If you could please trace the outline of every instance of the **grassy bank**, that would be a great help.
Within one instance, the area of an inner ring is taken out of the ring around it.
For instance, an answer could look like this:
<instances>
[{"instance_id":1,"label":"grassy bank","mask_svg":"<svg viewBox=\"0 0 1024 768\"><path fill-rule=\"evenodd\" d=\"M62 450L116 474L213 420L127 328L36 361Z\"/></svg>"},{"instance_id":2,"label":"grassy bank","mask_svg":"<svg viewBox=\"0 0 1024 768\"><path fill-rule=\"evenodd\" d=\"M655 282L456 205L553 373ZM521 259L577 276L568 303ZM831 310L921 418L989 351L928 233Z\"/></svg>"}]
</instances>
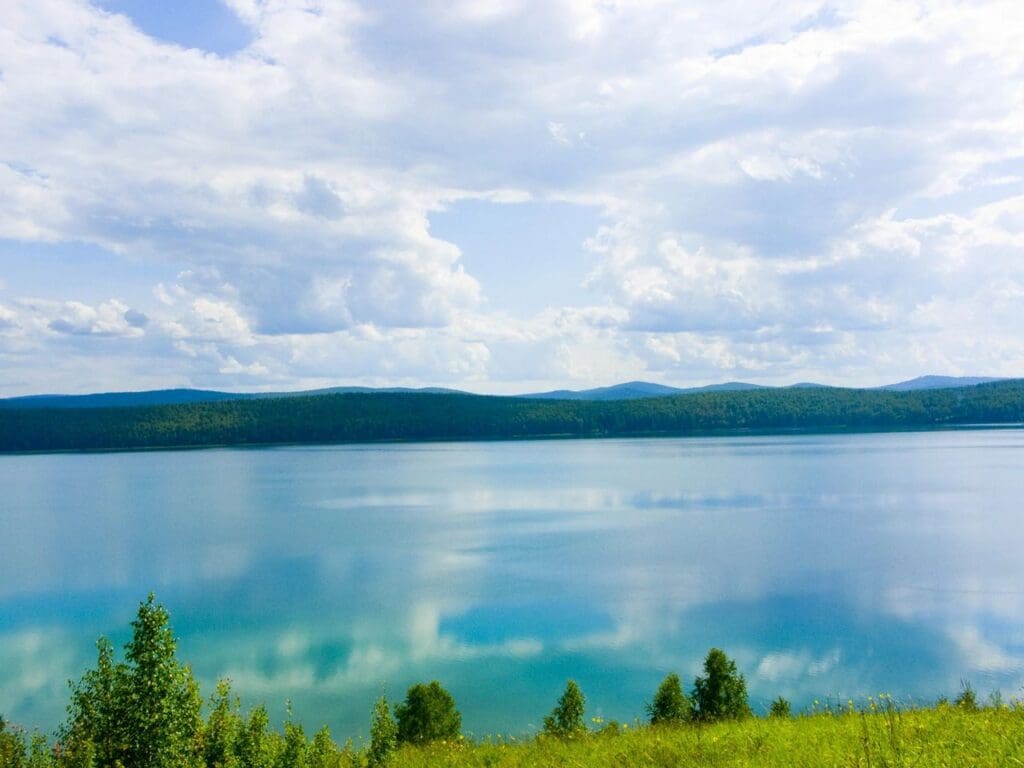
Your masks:
<instances>
[{"instance_id":1,"label":"grassy bank","mask_svg":"<svg viewBox=\"0 0 1024 768\"><path fill-rule=\"evenodd\" d=\"M422 748L398 750L393 765L412 768L431 766L599 766L622 768L629 766L697 766L738 768L748 766L792 768L803 766L913 766L917 768L1024 765L1024 711L1018 708L988 709L973 712L948 706L901 712L896 709L860 712L841 715L818 715L786 719L757 719L675 728L646 727L608 734L598 734L569 740L542 738L524 743L436 744Z\"/></svg>"},{"instance_id":2,"label":"grassy bank","mask_svg":"<svg viewBox=\"0 0 1024 768\"><path fill-rule=\"evenodd\" d=\"M951 705L928 709L859 711L840 715L823 714L786 719L751 719L700 726L690 725L677 728L644 727L568 740L542 738L525 743L437 744L426 747L400 749L395 756L395 768L416 768L430 766L586 766L624 768L631 766L758 767L798 768L804 766L960 768L967 766L1024 766L1024 710L1014 707L968 711Z\"/></svg>"},{"instance_id":3,"label":"grassy bank","mask_svg":"<svg viewBox=\"0 0 1024 768\"><path fill-rule=\"evenodd\" d=\"M736 768L757 767L799 768L803 766L940 768L1024 766L1024 709L1016 706L968 710L947 704L935 708L907 710L862 708L848 713L807 715L790 719L756 718L697 726L693 724L676 727L615 727L568 739L541 736L527 741L492 739L476 743L462 740L400 747L385 764L390 768L421 768L444 766L467 768L585 766L620 768L635 766L692 766L696 768ZM299 750L294 732L275 738L261 761L253 763L271 768L362 768L370 763L367 748L349 744L339 747L323 731ZM48 748L39 749L34 761L27 748L19 758L0 748L1 768L56 765L93 765L86 763L55 759ZM243 763L230 760L210 765L239 766Z\"/></svg>"}]
</instances>

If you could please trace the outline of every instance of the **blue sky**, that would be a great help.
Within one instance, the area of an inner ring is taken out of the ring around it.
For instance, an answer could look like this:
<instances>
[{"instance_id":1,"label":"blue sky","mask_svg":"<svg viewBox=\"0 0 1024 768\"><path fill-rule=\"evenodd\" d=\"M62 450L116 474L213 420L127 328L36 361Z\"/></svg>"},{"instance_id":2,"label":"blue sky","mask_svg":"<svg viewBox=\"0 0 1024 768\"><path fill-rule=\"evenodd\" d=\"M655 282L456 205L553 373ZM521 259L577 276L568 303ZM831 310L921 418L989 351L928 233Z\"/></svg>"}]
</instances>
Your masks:
<instances>
[{"instance_id":1,"label":"blue sky","mask_svg":"<svg viewBox=\"0 0 1024 768\"><path fill-rule=\"evenodd\" d=\"M0 395L181 386L258 390L336 385L441 385L483 392L511 392L646 379L682 385L741 379L771 385L807 380L867 386L928 373L1024 376L1024 7L1016 2L741 1L515 0L430 1L212 0L154 3L137 0L13 0L0 29Z\"/></svg>"}]
</instances>

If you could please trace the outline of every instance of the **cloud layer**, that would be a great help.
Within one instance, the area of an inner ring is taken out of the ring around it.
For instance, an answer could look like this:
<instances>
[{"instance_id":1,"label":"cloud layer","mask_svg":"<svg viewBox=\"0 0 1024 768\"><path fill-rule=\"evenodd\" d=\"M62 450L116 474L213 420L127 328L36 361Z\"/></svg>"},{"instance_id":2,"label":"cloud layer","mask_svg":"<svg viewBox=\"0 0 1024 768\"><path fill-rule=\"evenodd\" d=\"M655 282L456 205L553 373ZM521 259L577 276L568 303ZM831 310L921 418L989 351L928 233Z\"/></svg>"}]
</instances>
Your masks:
<instances>
[{"instance_id":1,"label":"cloud layer","mask_svg":"<svg viewBox=\"0 0 1024 768\"><path fill-rule=\"evenodd\" d=\"M491 392L647 378L682 384L739 378L775 383L812 379L864 385L926 372L1022 375L1024 369L1024 113L1024 10L1015 2L877 2L713 3L495 0L484 3L317 2L313 0L227 0L251 34L250 44L228 57L149 37L131 19L77 0L14 0L0 33L0 394L184 385L255 389L347 384L444 384ZM516 260L517 233L503 229L501 246L468 267L459 239L478 206L458 206L466 200L494 207L496 220L528 202L599 211L599 226L580 235L578 251L548 269L522 254L545 297L564 284L566 301L510 308L485 259ZM444 211L462 212L447 223L444 240L431 227ZM70 268L40 275L39 253ZM95 278L82 286L80 264Z\"/></svg>"}]
</instances>

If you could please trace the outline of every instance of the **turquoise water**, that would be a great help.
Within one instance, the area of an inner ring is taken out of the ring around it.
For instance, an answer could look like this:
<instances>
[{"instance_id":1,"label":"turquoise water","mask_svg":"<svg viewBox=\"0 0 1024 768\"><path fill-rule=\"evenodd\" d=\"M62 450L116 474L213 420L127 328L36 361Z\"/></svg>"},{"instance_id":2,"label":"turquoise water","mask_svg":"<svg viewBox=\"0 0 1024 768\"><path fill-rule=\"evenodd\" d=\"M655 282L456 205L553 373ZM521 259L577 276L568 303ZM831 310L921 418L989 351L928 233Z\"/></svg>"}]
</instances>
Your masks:
<instances>
[{"instance_id":1,"label":"turquoise water","mask_svg":"<svg viewBox=\"0 0 1024 768\"><path fill-rule=\"evenodd\" d=\"M219 675L231 677L245 704L263 701L280 718L286 697L308 728L327 723L338 737L366 733L372 701L385 689L399 699L411 682L438 678L455 694L471 734L535 730L571 675L588 695L588 715L632 721L667 671L692 680L708 647L724 647L746 675L756 710L781 693L800 705L887 692L924 698L956 693L963 678L983 694L998 687L1007 696L1024 694L1024 431L980 431L777 437L419 444L0 457L0 712L24 724L53 728L62 718L67 682L94 661L94 638L105 633L121 645L138 602L152 589L171 612L182 658L191 662L208 695Z\"/></svg>"}]
</instances>

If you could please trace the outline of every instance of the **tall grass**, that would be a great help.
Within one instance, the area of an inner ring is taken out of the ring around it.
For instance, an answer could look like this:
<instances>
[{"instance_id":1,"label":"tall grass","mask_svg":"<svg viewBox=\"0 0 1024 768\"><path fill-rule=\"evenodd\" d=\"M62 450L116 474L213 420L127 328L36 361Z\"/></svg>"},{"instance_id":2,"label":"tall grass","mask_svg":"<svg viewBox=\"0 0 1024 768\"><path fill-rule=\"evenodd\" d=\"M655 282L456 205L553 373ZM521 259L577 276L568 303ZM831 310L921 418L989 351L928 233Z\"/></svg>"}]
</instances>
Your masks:
<instances>
[{"instance_id":1,"label":"tall grass","mask_svg":"<svg viewBox=\"0 0 1024 768\"><path fill-rule=\"evenodd\" d=\"M693 725L671 728L648 726L572 739L537 738L524 743L498 740L475 744L437 744L418 749L403 748L395 755L394 768L525 766L584 766L626 768L633 766L723 768L767 767L790 768L830 766L856 768L963 768L969 766L1024 766L1024 709L1015 706L971 711L949 706L902 711L885 696L882 704L841 713L820 713L793 718L749 719L701 726Z\"/></svg>"},{"instance_id":2,"label":"tall grass","mask_svg":"<svg viewBox=\"0 0 1024 768\"><path fill-rule=\"evenodd\" d=\"M996 703L976 709L947 704L926 708L901 709L890 697L883 696L856 707L820 709L794 718L748 718L717 723L664 726L607 724L599 731L578 732L568 737L540 735L526 739L493 737L474 742L460 738L417 746L405 745L377 764L393 768L488 768L601 767L784 768L948 768L1024 766L1024 705ZM259 764L271 768L365 768L371 761L369 745L335 744L324 730L309 742L294 727L287 741L296 736L303 742L286 749L285 737L271 732ZM45 768L49 766L89 765L54 754L43 738L4 728L0 719L0 768ZM246 768L248 761L233 758L218 767Z\"/></svg>"}]
</instances>

